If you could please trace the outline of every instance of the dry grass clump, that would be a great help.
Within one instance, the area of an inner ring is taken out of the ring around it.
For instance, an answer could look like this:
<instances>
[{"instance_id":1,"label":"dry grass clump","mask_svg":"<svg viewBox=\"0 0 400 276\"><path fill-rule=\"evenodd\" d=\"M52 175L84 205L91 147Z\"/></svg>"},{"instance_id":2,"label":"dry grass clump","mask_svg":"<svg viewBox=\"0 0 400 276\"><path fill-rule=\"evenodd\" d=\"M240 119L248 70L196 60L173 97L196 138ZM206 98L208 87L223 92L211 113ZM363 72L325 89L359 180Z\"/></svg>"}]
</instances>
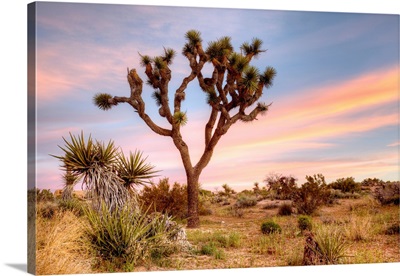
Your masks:
<instances>
[{"instance_id":1,"label":"dry grass clump","mask_svg":"<svg viewBox=\"0 0 400 276\"><path fill-rule=\"evenodd\" d=\"M56 213L51 220L45 219L40 216L37 217L37 234L36 238L37 246L36 251L36 273L40 275L49 274L68 274L91 273L91 261L90 250L82 237L83 229L82 222L72 213L68 212Z\"/></svg>"}]
</instances>

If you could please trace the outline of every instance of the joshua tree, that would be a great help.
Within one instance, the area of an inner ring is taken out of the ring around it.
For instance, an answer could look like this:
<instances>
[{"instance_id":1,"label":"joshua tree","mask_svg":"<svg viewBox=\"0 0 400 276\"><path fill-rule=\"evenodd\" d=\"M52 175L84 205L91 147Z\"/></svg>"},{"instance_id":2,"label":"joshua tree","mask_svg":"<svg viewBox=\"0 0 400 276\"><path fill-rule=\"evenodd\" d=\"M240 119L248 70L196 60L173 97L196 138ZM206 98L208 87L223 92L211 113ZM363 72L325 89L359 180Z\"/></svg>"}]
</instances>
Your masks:
<instances>
[{"instance_id":1,"label":"joshua tree","mask_svg":"<svg viewBox=\"0 0 400 276\"><path fill-rule=\"evenodd\" d=\"M204 51L200 31L190 30L184 35L187 41L183 47L182 54L187 58L190 69L187 75L176 89L173 98L173 105L170 107L169 83L171 79L171 73L170 66L176 53L173 49L165 48L163 55L152 58L146 55L141 55L141 64L147 77L147 82L154 90L152 95L159 107L159 115L166 119L169 127L165 128L156 124L146 112L144 101L142 97L143 87L143 82L135 69L128 70L127 78L130 88L130 96L126 97L114 96L104 93L99 93L94 96L94 102L101 110L107 110L120 103L128 103L151 130L160 135L171 137L175 146L180 154L186 174L187 180L188 208L188 227L194 228L199 226L198 205L198 186L200 174L210 161L215 147L223 135L227 133L230 127L238 121L248 122L255 120L258 115L267 112L269 105L258 101L262 95L263 89L271 86L276 73L274 67L267 67L262 74L256 67L250 65L251 60L266 51L261 49L262 41L255 37L251 43L243 43L240 48L241 52L235 52L231 43L231 38L226 36L208 43L208 47ZM191 159L188 146L181 134L181 127L185 125L188 119L186 113L181 110L181 105L185 98L186 90L189 83L196 80L207 97L207 102L211 109L208 121L205 126L204 133L204 150L199 160L195 164ZM204 77L202 71L206 63L211 63L213 68L211 76Z\"/></svg>"}]
</instances>

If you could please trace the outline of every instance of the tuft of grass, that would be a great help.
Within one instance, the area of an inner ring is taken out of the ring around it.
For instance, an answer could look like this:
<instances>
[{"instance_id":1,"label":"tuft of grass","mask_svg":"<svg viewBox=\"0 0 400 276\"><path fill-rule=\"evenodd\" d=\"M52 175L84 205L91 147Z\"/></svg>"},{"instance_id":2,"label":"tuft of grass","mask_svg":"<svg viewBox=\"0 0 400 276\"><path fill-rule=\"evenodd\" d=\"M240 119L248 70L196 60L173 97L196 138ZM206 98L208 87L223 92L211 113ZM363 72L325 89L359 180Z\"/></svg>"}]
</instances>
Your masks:
<instances>
[{"instance_id":1,"label":"tuft of grass","mask_svg":"<svg viewBox=\"0 0 400 276\"><path fill-rule=\"evenodd\" d=\"M348 245L342 232L340 228L334 227L329 227L325 225L321 225L318 227L316 227L315 234L315 240L318 244L320 249L320 253L322 254L321 258L325 264L339 264L343 258L348 257L346 252Z\"/></svg>"},{"instance_id":2,"label":"tuft of grass","mask_svg":"<svg viewBox=\"0 0 400 276\"><path fill-rule=\"evenodd\" d=\"M69 211L58 213L50 220L37 216L37 227L36 236L37 247L36 256L36 272L38 275L53 274L70 274L93 273L91 265L93 256L90 248L82 235L84 222Z\"/></svg>"},{"instance_id":3,"label":"tuft of grass","mask_svg":"<svg viewBox=\"0 0 400 276\"><path fill-rule=\"evenodd\" d=\"M370 216L361 216L363 217L355 216L351 216L348 225L347 223L344 229L344 232L346 236L349 240L358 242L359 241L367 241L372 238L373 235L372 230L371 220Z\"/></svg>"}]
</instances>

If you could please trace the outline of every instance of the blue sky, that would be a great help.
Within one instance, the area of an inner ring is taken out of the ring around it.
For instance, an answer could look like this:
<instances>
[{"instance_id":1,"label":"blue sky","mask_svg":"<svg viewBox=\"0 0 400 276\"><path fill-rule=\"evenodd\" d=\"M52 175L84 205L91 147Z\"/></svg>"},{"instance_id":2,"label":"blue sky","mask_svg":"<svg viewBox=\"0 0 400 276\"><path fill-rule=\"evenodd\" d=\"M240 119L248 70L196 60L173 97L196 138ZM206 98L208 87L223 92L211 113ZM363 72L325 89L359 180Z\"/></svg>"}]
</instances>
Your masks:
<instances>
[{"instance_id":1,"label":"blue sky","mask_svg":"<svg viewBox=\"0 0 400 276\"><path fill-rule=\"evenodd\" d=\"M81 131L99 140L107 141L111 139L126 152L139 149L158 170L172 181L186 182L179 155L171 140L152 133L127 105L120 105L107 112L101 111L92 104L92 98L98 91L120 96L128 95L129 89L126 79L127 67L137 69L144 80L144 72L139 65L139 53L154 56L162 54L164 46L175 49L178 54L171 68L173 76L169 91L174 91L188 71L187 61L180 53L185 42L184 35L191 28L201 31L204 44L223 36L231 36L234 48L238 51L241 44L255 37L261 38L267 51L252 63L262 70L269 65L277 69L277 76L272 87L264 92L262 100L272 105L267 115L250 124L239 123L233 126L217 146L212 160L201 176L200 181L204 187L212 189L226 183L239 190L260 182L271 172L295 175L302 184L306 175L321 173L330 181L343 177L354 176L358 182L368 177L377 177L387 180L398 180L398 84L399 62L399 15L391 15L326 12L310 12L225 8L193 8L122 5L105 5L39 2L37 12L37 183L39 188L60 189L62 185L59 162L48 154L62 154L57 145L63 145L63 138ZM203 126L210 110L206 104L204 95L195 84L189 86L183 108L187 110L189 122L182 130L184 137L191 148L192 160L197 161L202 149ZM166 126L156 112L156 106L151 98L152 88L145 86L148 113L158 122Z\"/></svg>"}]
</instances>

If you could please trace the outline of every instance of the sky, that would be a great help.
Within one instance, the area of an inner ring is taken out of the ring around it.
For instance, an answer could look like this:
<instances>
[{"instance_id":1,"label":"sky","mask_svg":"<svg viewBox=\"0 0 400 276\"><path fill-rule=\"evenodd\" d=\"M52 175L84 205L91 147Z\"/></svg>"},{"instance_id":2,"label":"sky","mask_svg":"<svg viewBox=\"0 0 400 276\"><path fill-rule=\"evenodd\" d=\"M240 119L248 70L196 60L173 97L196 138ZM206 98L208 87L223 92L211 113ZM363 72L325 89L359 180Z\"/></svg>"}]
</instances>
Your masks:
<instances>
[{"instance_id":1,"label":"sky","mask_svg":"<svg viewBox=\"0 0 400 276\"><path fill-rule=\"evenodd\" d=\"M128 96L130 92L126 77L127 68L136 68L142 79L146 80L139 54L152 56L161 55L164 47L173 48L178 53L172 65L171 93L177 88L184 77L189 74L188 62L180 53L185 41L184 34L192 28L201 32L204 45L223 36L230 36L235 50L244 42L249 42L255 37L260 38L266 51L251 63L262 70L268 66L275 67L277 74L273 86L264 91L261 101L272 104L267 114L250 123L236 123L220 141L209 164L200 176L200 184L207 189L218 189L225 183L237 190L251 188L256 181L263 185L263 180L272 173L294 176L303 184L306 175L323 174L328 182L345 177L353 177L358 181L371 177L394 181L399 179L399 19L399 15L225 8L207 8L38 2L36 17L36 89L36 111L36 139L37 143L36 166L37 188L57 190L63 186L59 161L50 155L62 155L59 146L64 146L63 137L69 139L69 133L76 135L83 131L86 138L90 134L94 139L107 142L111 140L125 152L140 150L150 163L160 170L160 177L167 177L173 182L186 183L185 175L179 154L171 139L154 134L128 105L121 104L108 111L103 111L94 106L92 99L96 93L103 92L118 96ZM204 127L210 111L203 92L194 83L188 87L182 109L187 112L188 122L182 129L182 136L189 146L193 164L197 162L202 152ZM147 113L163 127L169 126L158 116L157 107L151 97L153 88L144 86Z\"/></svg>"}]
</instances>

